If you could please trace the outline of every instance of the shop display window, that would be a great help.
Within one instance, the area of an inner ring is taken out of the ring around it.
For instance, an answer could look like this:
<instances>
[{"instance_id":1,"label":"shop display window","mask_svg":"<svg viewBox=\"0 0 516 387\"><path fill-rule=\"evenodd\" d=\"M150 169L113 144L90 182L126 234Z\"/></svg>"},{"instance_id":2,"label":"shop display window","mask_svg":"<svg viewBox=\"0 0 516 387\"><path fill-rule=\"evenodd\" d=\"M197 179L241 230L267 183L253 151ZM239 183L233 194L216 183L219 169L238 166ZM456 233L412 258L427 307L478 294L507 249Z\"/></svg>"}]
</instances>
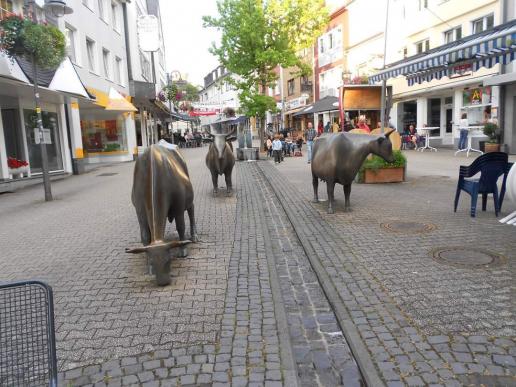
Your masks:
<instances>
[{"instance_id":1,"label":"shop display window","mask_svg":"<svg viewBox=\"0 0 516 387\"><path fill-rule=\"evenodd\" d=\"M99 153L122 152L127 151L126 133L124 123L124 117L121 115L115 119L103 120L81 120L81 126L83 146L86 153Z\"/></svg>"},{"instance_id":2,"label":"shop display window","mask_svg":"<svg viewBox=\"0 0 516 387\"><path fill-rule=\"evenodd\" d=\"M48 163L50 171L59 171L63 170L63 161L60 140L60 132L57 113L53 112L41 111L45 138L47 142L45 145L47 151ZM37 113L33 110L23 109L25 128L27 140L27 145L29 156L29 161L31 173L42 173L41 148L40 144L36 140L39 133L39 129L37 129Z\"/></svg>"}]
</instances>

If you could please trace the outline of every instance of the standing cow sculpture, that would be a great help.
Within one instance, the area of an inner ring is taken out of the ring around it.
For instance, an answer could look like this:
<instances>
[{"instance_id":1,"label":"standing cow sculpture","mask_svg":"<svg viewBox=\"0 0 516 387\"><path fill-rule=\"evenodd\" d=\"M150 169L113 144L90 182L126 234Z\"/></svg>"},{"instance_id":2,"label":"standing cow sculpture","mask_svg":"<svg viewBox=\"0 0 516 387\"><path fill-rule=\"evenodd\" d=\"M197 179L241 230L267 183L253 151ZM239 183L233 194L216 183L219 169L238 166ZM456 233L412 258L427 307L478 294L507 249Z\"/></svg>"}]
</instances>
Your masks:
<instances>
[{"instance_id":1,"label":"standing cow sculpture","mask_svg":"<svg viewBox=\"0 0 516 387\"><path fill-rule=\"evenodd\" d=\"M207 132L209 137L204 140L210 142L211 142L206 157L206 164L211 173L213 186L213 194L217 196L218 190L218 175L225 175L227 194L232 193L232 171L235 164L235 159L231 142L236 140L235 134L235 129L232 132L224 134Z\"/></svg>"},{"instance_id":2,"label":"standing cow sculpture","mask_svg":"<svg viewBox=\"0 0 516 387\"><path fill-rule=\"evenodd\" d=\"M180 247L180 257L187 256L186 244L197 240L197 235L194 216L194 195L185 160L178 151L159 145L151 145L137 160L135 165L132 195L132 202L135 207L138 219L143 247L125 250L129 253L137 253L146 252L155 272L157 284L162 287L171 283L170 268L171 261L170 250L175 247ZM180 241L164 241L167 217L170 223L175 220ZM190 228L191 240L185 240L185 223L184 214L187 210L190 221Z\"/></svg>"},{"instance_id":3,"label":"standing cow sculpture","mask_svg":"<svg viewBox=\"0 0 516 387\"><path fill-rule=\"evenodd\" d=\"M350 211L350 199L351 185L362 164L367 156L372 153L381 157L388 162L393 162L392 144L388 137L395 130L391 130L384 135L378 136L363 134L338 133L323 136L316 140L313 148L311 168L312 172L312 180L314 192L314 202L318 202L318 188L319 178L327 183L328 207L327 213L334 214L334 188L336 183L342 184L344 189L345 201L345 211Z\"/></svg>"}]
</instances>

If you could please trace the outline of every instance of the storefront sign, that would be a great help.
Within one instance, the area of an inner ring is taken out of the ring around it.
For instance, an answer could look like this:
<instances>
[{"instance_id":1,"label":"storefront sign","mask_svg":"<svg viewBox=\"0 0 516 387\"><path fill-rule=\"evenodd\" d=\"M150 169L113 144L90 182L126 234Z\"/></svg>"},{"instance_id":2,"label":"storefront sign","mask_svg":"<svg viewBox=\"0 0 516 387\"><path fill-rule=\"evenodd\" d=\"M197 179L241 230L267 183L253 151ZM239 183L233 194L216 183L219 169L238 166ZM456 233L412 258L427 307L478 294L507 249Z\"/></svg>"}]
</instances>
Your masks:
<instances>
[{"instance_id":1,"label":"storefront sign","mask_svg":"<svg viewBox=\"0 0 516 387\"><path fill-rule=\"evenodd\" d=\"M300 96L302 97L295 98L286 102L286 110L292 110L301 107L306 106L306 104L308 96Z\"/></svg>"},{"instance_id":2,"label":"storefront sign","mask_svg":"<svg viewBox=\"0 0 516 387\"><path fill-rule=\"evenodd\" d=\"M51 135L51 130L49 129L43 128L42 131L43 143L46 144L52 144ZM34 128L34 136L35 142L36 144L40 144L40 140L41 138L39 128Z\"/></svg>"},{"instance_id":3,"label":"storefront sign","mask_svg":"<svg viewBox=\"0 0 516 387\"><path fill-rule=\"evenodd\" d=\"M151 52L159 51L160 45L159 32L159 28L158 19L153 15L143 15L138 18L137 25L139 46L142 51Z\"/></svg>"},{"instance_id":4,"label":"storefront sign","mask_svg":"<svg viewBox=\"0 0 516 387\"><path fill-rule=\"evenodd\" d=\"M470 75L472 72L472 64L464 64L456 66L455 66L451 68L449 78L455 78Z\"/></svg>"},{"instance_id":5,"label":"storefront sign","mask_svg":"<svg viewBox=\"0 0 516 387\"><path fill-rule=\"evenodd\" d=\"M463 106L483 105L487 105L491 103L491 87L481 87L477 88L469 89L463 91Z\"/></svg>"}]
</instances>

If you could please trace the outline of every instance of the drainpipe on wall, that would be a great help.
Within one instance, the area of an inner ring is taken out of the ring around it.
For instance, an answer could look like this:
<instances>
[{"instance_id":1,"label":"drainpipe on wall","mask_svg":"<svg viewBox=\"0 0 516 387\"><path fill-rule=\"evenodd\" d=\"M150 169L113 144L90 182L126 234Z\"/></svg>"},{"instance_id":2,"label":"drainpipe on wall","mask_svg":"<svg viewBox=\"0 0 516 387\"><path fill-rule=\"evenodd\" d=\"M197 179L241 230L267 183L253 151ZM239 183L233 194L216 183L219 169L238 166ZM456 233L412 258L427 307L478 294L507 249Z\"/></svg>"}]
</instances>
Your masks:
<instances>
[{"instance_id":1,"label":"drainpipe on wall","mask_svg":"<svg viewBox=\"0 0 516 387\"><path fill-rule=\"evenodd\" d=\"M123 2L122 6L123 12L124 25L125 23L124 29L124 33L126 49L127 63L128 77L129 81L133 81L131 53L130 48L130 43L128 27L127 4Z\"/></svg>"},{"instance_id":2,"label":"drainpipe on wall","mask_svg":"<svg viewBox=\"0 0 516 387\"><path fill-rule=\"evenodd\" d=\"M505 139L504 132L505 132L504 125L505 121L504 117L505 113L505 85L499 85L499 95L498 118L498 125L500 129L500 140L502 149L499 150L509 153L509 148L508 150L509 145L504 143ZM508 5L506 0L500 0L500 24L507 23L507 5ZM506 68L507 66L500 62L500 75L506 73Z\"/></svg>"}]
</instances>

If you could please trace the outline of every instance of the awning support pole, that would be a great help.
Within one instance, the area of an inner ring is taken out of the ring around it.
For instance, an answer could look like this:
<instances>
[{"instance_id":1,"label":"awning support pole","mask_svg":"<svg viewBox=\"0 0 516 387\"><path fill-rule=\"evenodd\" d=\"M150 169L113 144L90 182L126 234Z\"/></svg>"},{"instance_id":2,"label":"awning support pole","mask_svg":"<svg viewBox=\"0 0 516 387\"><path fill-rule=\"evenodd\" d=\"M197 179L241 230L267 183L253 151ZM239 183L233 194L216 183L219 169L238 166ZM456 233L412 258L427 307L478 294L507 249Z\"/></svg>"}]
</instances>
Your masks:
<instances>
[{"instance_id":1,"label":"awning support pole","mask_svg":"<svg viewBox=\"0 0 516 387\"><path fill-rule=\"evenodd\" d=\"M385 112L386 84L386 80L382 80L381 97L381 121L380 119L381 125L381 133L385 132L384 131L385 121ZM386 64L387 42L388 19L389 13L389 4L390 0L387 0L386 9L386 14L384 34L384 42L383 65L384 69Z\"/></svg>"}]
</instances>

